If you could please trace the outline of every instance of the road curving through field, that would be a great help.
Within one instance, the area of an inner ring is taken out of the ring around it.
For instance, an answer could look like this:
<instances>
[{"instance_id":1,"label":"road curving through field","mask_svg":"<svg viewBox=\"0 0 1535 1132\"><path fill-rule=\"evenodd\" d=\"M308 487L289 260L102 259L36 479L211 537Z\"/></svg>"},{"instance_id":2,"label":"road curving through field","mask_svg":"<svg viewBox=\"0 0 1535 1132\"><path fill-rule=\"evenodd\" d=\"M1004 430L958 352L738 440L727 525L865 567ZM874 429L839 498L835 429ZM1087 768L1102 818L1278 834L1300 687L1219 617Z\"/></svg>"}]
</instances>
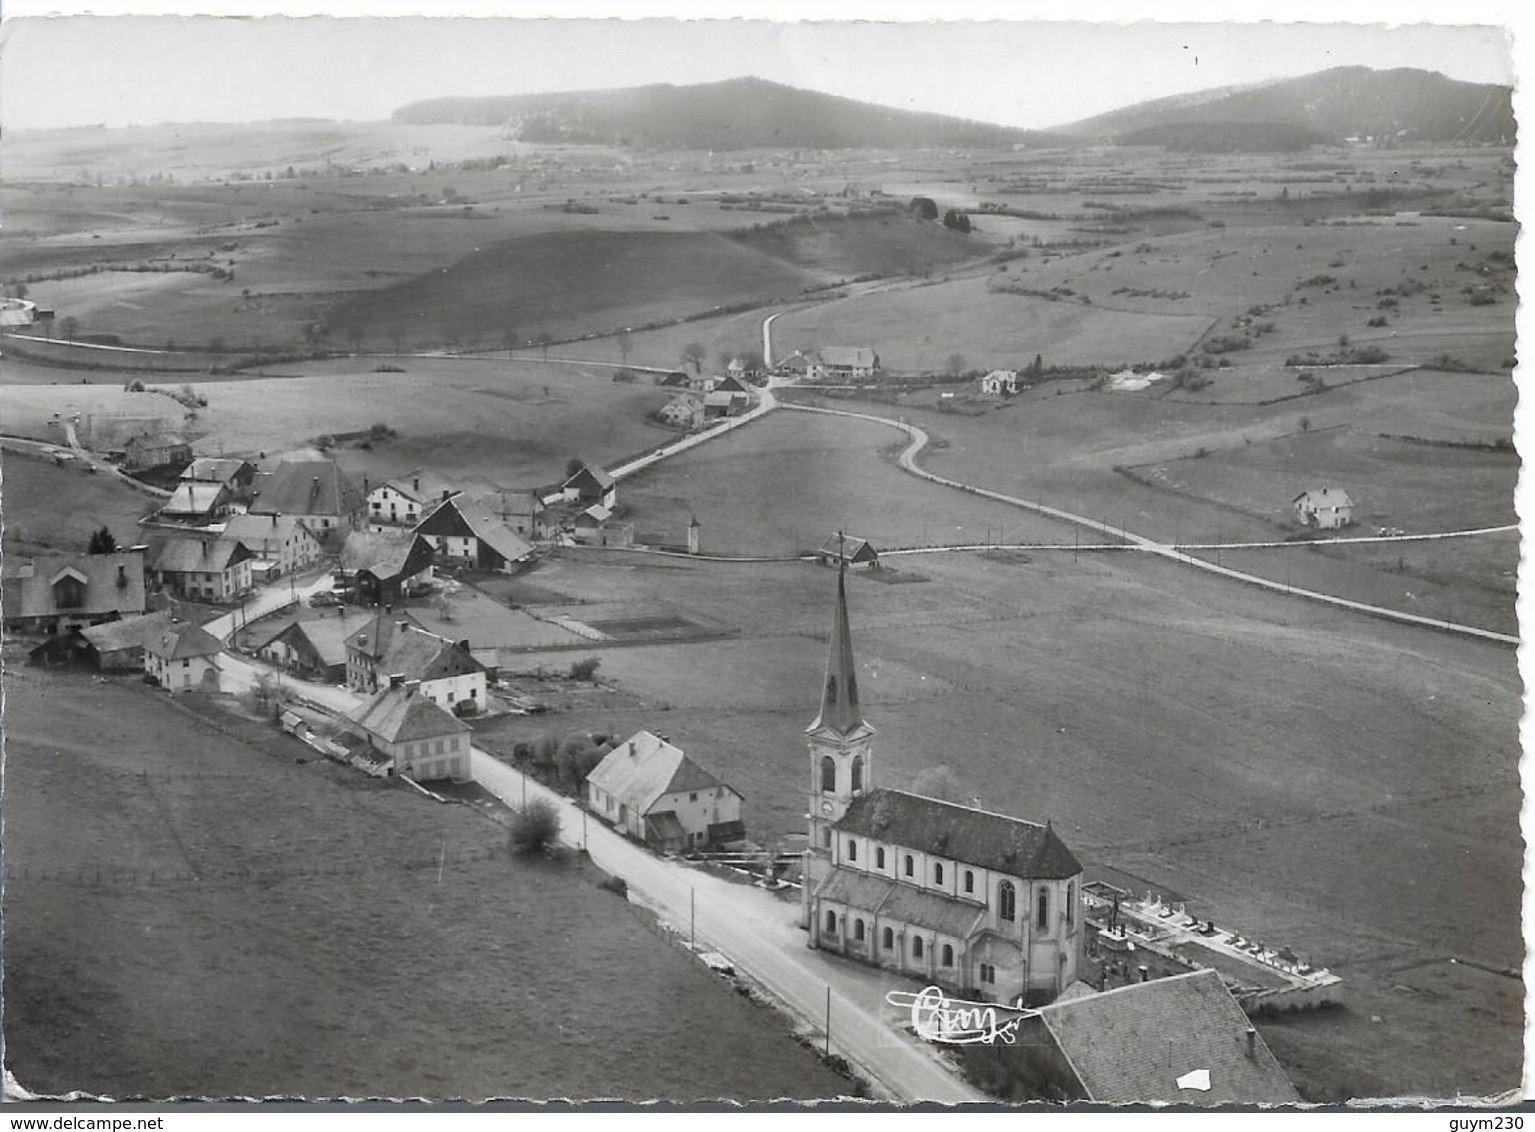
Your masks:
<instances>
[{"instance_id":1,"label":"road curving through field","mask_svg":"<svg viewBox=\"0 0 1535 1132\"><path fill-rule=\"evenodd\" d=\"M1282 583L1213 563L1186 553L1170 545L1068 511L953 480L928 472L916 463L916 457L930 442L924 429L905 421L871 414L779 402L783 409L847 417L887 425L908 435L910 442L897 459L902 470L929 482L976 495L1120 539L1129 547L1227 578L1286 594L1378 617L1504 644L1519 645L1519 637L1480 628L1386 608Z\"/></svg>"}]
</instances>

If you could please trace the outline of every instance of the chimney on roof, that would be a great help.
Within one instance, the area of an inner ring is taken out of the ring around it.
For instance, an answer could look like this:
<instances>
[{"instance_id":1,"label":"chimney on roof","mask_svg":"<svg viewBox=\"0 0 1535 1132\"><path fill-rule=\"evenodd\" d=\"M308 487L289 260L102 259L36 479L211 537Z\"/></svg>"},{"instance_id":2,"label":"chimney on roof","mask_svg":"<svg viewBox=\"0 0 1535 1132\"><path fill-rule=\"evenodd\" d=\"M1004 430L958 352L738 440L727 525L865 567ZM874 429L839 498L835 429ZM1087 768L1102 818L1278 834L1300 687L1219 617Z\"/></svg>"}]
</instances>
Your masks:
<instances>
[{"instance_id":1,"label":"chimney on roof","mask_svg":"<svg viewBox=\"0 0 1535 1132\"><path fill-rule=\"evenodd\" d=\"M422 682L418 679L414 679L405 681L404 686L406 690L407 694L415 694L419 689Z\"/></svg>"},{"instance_id":2,"label":"chimney on roof","mask_svg":"<svg viewBox=\"0 0 1535 1132\"><path fill-rule=\"evenodd\" d=\"M415 474L412 479L412 485L413 491L418 492L420 491L420 481L419 474Z\"/></svg>"},{"instance_id":3,"label":"chimney on roof","mask_svg":"<svg viewBox=\"0 0 1535 1132\"><path fill-rule=\"evenodd\" d=\"M449 488L442 488L442 499L446 500L450 498L452 493Z\"/></svg>"},{"instance_id":4,"label":"chimney on roof","mask_svg":"<svg viewBox=\"0 0 1535 1132\"><path fill-rule=\"evenodd\" d=\"M402 619L397 622L397 626L400 632L408 632L410 629L410 622Z\"/></svg>"},{"instance_id":5,"label":"chimney on roof","mask_svg":"<svg viewBox=\"0 0 1535 1132\"><path fill-rule=\"evenodd\" d=\"M389 687L392 689L401 688L405 683L405 679L403 674L391 674L389 677Z\"/></svg>"}]
</instances>

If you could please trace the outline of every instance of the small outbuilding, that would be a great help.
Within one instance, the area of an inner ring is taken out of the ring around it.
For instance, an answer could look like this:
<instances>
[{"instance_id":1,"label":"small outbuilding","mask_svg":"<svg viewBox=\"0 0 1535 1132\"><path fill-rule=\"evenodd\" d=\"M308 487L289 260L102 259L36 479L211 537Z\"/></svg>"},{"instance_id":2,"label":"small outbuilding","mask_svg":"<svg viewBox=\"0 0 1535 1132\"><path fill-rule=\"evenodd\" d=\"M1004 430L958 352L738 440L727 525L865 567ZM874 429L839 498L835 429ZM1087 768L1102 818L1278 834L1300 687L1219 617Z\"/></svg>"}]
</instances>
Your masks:
<instances>
[{"instance_id":1,"label":"small outbuilding","mask_svg":"<svg viewBox=\"0 0 1535 1132\"><path fill-rule=\"evenodd\" d=\"M837 534L829 537L816 552L818 561L824 565L874 568L879 566L879 552L865 539Z\"/></svg>"}]
</instances>

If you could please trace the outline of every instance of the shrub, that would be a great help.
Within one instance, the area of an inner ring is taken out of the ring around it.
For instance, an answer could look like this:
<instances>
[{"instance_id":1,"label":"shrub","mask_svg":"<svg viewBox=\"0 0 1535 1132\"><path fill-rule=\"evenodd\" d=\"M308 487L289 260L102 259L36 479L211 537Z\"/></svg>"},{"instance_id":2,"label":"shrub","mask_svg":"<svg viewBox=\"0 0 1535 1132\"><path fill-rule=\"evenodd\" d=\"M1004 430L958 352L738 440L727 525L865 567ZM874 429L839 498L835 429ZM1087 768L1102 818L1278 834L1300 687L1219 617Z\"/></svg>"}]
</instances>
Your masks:
<instances>
[{"instance_id":1,"label":"shrub","mask_svg":"<svg viewBox=\"0 0 1535 1132\"><path fill-rule=\"evenodd\" d=\"M598 657L589 657L572 663L569 672L570 679L581 681L594 681L595 673L600 665L602 659Z\"/></svg>"},{"instance_id":2,"label":"shrub","mask_svg":"<svg viewBox=\"0 0 1535 1132\"><path fill-rule=\"evenodd\" d=\"M522 854L547 854L557 843L560 827L559 815L552 803L542 799L535 799L519 809L514 810L509 827L508 845L511 852Z\"/></svg>"}]
</instances>

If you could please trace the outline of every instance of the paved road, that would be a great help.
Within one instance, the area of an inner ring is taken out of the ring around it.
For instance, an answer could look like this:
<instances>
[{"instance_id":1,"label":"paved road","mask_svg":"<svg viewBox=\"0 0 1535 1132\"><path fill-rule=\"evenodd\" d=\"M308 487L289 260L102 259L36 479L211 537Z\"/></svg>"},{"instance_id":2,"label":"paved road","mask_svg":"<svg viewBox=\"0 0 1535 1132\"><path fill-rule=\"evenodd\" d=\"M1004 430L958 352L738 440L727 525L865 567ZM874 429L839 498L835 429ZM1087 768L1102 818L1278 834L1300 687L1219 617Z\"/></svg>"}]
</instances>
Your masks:
<instances>
[{"instance_id":1,"label":"paved road","mask_svg":"<svg viewBox=\"0 0 1535 1132\"><path fill-rule=\"evenodd\" d=\"M822 1035L830 987L831 1049L849 1060L892 1098L903 1102L980 1103L988 1099L961 1081L942 1061L935 1049L908 1036L895 1025L897 1012L882 1001L886 988L921 989L917 983L893 982L887 974L809 950L797 924L799 907L752 886L734 884L679 863L655 857L590 815L584 819L579 807L477 748L472 754L474 779L513 807L521 804L523 797L548 799L560 812L562 840L575 848L585 844L592 861L607 873L624 878L634 899L655 911L687 938L691 926L699 947L719 951Z\"/></svg>"},{"instance_id":2,"label":"paved road","mask_svg":"<svg viewBox=\"0 0 1535 1132\"><path fill-rule=\"evenodd\" d=\"M262 588L239 609L226 613L205 624L203 628L225 643L236 630L261 617L322 591L329 592L333 586L332 575L328 571L298 585L291 577Z\"/></svg>"},{"instance_id":3,"label":"paved road","mask_svg":"<svg viewBox=\"0 0 1535 1132\"><path fill-rule=\"evenodd\" d=\"M1505 644L1519 645L1518 637L1351 600L1320 592L1296 587L1225 567L1185 553L1173 546L1068 511L941 477L923 469L915 462L916 455L929 443L925 430L907 422L871 414L819 408L785 403L783 407L794 410L855 418L884 424L904 432L912 439L897 461L901 468L911 474L939 485L964 491L1063 521L1121 540L1137 549L1215 574L1282 593L1405 623L1423 626Z\"/></svg>"},{"instance_id":4,"label":"paved road","mask_svg":"<svg viewBox=\"0 0 1535 1132\"><path fill-rule=\"evenodd\" d=\"M758 419L778 406L772 390L774 379L770 377L768 385L756 389L757 403L749 412L737 417L726 418L712 428L684 436L648 454L608 470L608 474L616 480L630 476L660 461L688 450Z\"/></svg>"}]
</instances>

